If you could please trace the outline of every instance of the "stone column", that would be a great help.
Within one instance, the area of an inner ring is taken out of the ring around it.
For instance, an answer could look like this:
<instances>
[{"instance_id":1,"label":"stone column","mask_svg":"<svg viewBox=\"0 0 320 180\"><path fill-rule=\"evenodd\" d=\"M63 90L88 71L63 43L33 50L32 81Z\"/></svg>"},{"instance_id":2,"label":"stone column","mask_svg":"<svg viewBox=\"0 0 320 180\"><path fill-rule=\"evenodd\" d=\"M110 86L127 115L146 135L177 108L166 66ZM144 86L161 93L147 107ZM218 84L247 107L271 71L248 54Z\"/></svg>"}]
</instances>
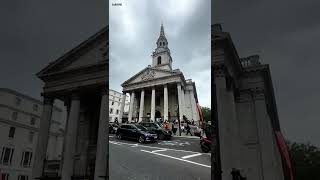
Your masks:
<instances>
[{"instance_id":1,"label":"stone column","mask_svg":"<svg viewBox=\"0 0 320 180\"><path fill-rule=\"evenodd\" d=\"M71 104L66 131L66 136L65 134L66 142L63 156L62 173L62 180L70 180L73 174L75 147L76 149L77 134L78 124L80 112L80 98L78 94L73 94L72 97Z\"/></svg>"},{"instance_id":2,"label":"stone column","mask_svg":"<svg viewBox=\"0 0 320 180\"><path fill-rule=\"evenodd\" d=\"M123 93L123 97L121 101L120 109L119 118L119 123L122 123L122 119L124 111L126 97L126 93Z\"/></svg>"},{"instance_id":3,"label":"stone column","mask_svg":"<svg viewBox=\"0 0 320 180\"><path fill-rule=\"evenodd\" d=\"M152 91L151 102L151 119L154 123L155 119L155 87L152 87Z\"/></svg>"},{"instance_id":4,"label":"stone column","mask_svg":"<svg viewBox=\"0 0 320 180\"><path fill-rule=\"evenodd\" d=\"M131 122L132 120L133 113L134 103L134 97L135 95L134 90L131 94L130 100L130 104L128 118L128 122Z\"/></svg>"},{"instance_id":5,"label":"stone column","mask_svg":"<svg viewBox=\"0 0 320 180\"><path fill-rule=\"evenodd\" d=\"M145 92L143 88L141 91L140 103L139 118L139 122L143 121L142 120L143 115L144 111L144 96Z\"/></svg>"},{"instance_id":6,"label":"stone column","mask_svg":"<svg viewBox=\"0 0 320 180\"><path fill-rule=\"evenodd\" d=\"M168 120L168 91L167 84L165 84L164 87L164 121L167 120Z\"/></svg>"},{"instance_id":7,"label":"stone column","mask_svg":"<svg viewBox=\"0 0 320 180\"><path fill-rule=\"evenodd\" d=\"M97 147L95 165L95 171L94 180L100 180L105 179L106 175L107 167L108 163L107 158L108 152L107 154L108 148L108 128L107 128L109 123L107 118L108 116L108 98L107 89L103 89L101 101L100 110L99 126L98 131Z\"/></svg>"},{"instance_id":8,"label":"stone column","mask_svg":"<svg viewBox=\"0 0 320 180\"><path fill-rule=\"evenodd\" d=\"M44 161L46 157L48 142L50 126L51 118L52 115L53 99L45 96L44 98L42 114L40 123L40 127L38 135L38 139L36 148L35 153L36 154L33 165L32 174L32 179L38 178L42 176L43 172Z\"/></svg>"},{"instance_id":9,"label":"stone column","mask_svg":"<svg viewBox=\"0 0 320 180\"><path fill-rule=\"evenodd\" d=\"M181 109L182 115L186 115L185 112L185 94L184 89L181 89L181 98L182 96L181 101L181 106L182 104Z\"/></svg>"},{"instance_id":10,"label":"stone column","mask_svg":"<svg viewBox=\"0 0 320 180\"><path fill-rule=\"evenodd\" d=\"M181 122L183 120L182 116L183 118L182 114L183 116L182 112L183 114L182 109L182 98L181 85L179 82L177 85L178 96L178 100L179 114L179 118Z\"/></svg>"}]
</instances>

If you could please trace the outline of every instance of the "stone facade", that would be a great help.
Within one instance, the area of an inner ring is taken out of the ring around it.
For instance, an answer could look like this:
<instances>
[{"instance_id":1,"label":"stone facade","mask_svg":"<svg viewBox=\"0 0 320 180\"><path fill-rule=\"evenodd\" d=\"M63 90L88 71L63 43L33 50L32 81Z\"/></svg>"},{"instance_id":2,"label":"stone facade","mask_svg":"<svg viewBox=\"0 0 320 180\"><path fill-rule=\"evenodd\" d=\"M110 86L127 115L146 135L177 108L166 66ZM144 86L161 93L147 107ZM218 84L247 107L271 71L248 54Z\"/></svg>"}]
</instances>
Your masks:
<instances>
[{"instance_id":1,"label":"stone facade","mask_svg":"<svg viewBox=\"0 0 320 180\"><path fill-rule=\"evenodd\" d=\"M120 119L121 114L130 112L129 111L130 96L129 98L129 96L111 89L109 89L109 121L112 122L118 121L119 123L122 122L122 116ZM123 105L123 112L121 112L121 108Z\"/></svg>"},{"instance_id":2,"label":"stone facade","mask_svg":"<svg viewBox=\"0 0 320 180\"><path fill-rule=\"evenodd\" d=\"M280 131L280 128L270 72L269 65L259 63L259 56L256 55L245 58L239 58L229 33L222 31L221 25L212 25L212 53L212 61L214 78L216 86L218 118L219 122L219 128L222 174L223 180L231 180L230 172L233 168L240 169L242 173L247 179L264 180L283 180L284 178L281 155L276 140L275 131Z\"/></svg>"},{"instance_id":3,"label":"stone facade","mask_svg":"<svg viewBox=\"0 0 320 180\"><path fill-rule=\"evenodd\" d=\"M39 139L37 144L35 162L32 171L32 178L43 178L43 162L45 151L48 145L48 136L52 113L52 104L54 99L58 99L64 102L67 112L66 130L63 148L61 167L58 175L63 180L70 180L75 178L100 180L107 176L106 172L108 168L107 158L108 140L107 131L108 133L108 111L109 107L108 98L108 28L105 28L100 31L55 61L51 63L36 75L44 82L43 93L42 92L44 107L42 111L39 135Z\"/></svg>"},{"instance_id":4,"label":"stone facade","mask_svg":"<svg viewBox=\"0 0 320 180\"><path fill-rule=\"evenodd\" d=\"M0 152L1 156L0 163L1 174L7 174L8 179L12 180L23 179L31 179L32 168L36 154L35 152L37 143L37 139L39 131L41 113L43 108L43 103L36 99L10 89L0 88ZM52 114L48 145L45 155L47 165L48 163L58 165L61 158L64 130L64 120L62 116L62 110L54 106L52 110Z\"/></svg>"},{"instance_id":5,"label":"stone facade","mask_svg":"<svg viewBox=\"0 0 320 180\"><path fill-rule=\"evenodd\" d=\"M160 31L160 35L157 41L157 47L152 54L152 63L122 84L123 92L130 94L130 104L128 118L130 122L134 121L136 122L145 120L146 121L164 120L173 120L180 119L180 121L184 115L189 120L194 120L197 124L200 120L199 114L196 107L198 101L195 83L190 79L186 80L182 72L178 69L172 69L172 63L173 61L168 46L168 42L165 35L163 25L161 25Z\"/></svg>"}]
</instances>

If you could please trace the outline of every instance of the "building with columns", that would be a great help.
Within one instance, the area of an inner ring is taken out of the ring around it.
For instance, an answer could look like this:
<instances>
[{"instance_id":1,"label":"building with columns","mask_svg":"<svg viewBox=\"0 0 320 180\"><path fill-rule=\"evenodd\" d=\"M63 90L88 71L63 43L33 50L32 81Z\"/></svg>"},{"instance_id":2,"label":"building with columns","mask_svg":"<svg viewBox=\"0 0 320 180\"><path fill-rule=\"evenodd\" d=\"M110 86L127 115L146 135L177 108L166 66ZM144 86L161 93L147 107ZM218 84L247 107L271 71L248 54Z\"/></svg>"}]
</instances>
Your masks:
<instances>
[{"instance_id":1,"label":"building with columns","mask_svg":"<svg viewBox=\"0 0 320 180\"><path fill-rule=\"evenodd\" d=\"M109 122L116 122L116 121L120 123L122 122L122 116L120 119L120 114L127 113L128 113L129 109L130 98L129 95L124 94L111 89L109 89ZM121 107L123 107L123 112L121 112Z\"/></svg>"},{"instance_id":2,"label":"building with columns","mask_svg":"<svg viewBox=\"0 0 320 180\"><path fill-rule=\"evenodd\" d=\"M0 174L3 178L2 180L32 180L32 168L36 154L36 148L38 137L41 113L43 108L43 103L37 99L11 89L5 88L0 88L0 165ZM46 172L56 172L58 168L47 168L54 166L58 167L61 159L64 131L65 118L63 118L63 113L61 109L56 106L52 106L52 111L51 124L48 136L48 146L45 154L44 154L47 166L45 168Z\"/></svg>"},{"instance_id":3,"label":"building with columns","mask_svg":"<svg viewBox=\"0 0 320 180\"><path fill-rule=\"evenodd\" d=\"M52 123L51 119L53 107L53 101L57 99L64 102L67 112L66 131L63 146L62 159L58 176L63 180L80 179L103 180L107 175L108 164L107 161L108 138L107 134L108 112L108 36L108 28L103 29L56 60L50 63L43 69L37 73L37 77L41 79L44 83L42 95L43 99L43 106L38 136L38 140L35 151L36 154L32 171L32 179L38 178L42 179L46 179L45 175L43 171L45 155L48 144L49 128Z\"/></svg>"},{"instance_id":4,"label":"building with columns","mask_svg":"<svg viewBox=\"0 0 320 180\"><path fill-rule=\"evenodd\" d=\"M222 175L222 180L232 180L230 173L233 168L239 169L243 175L248 179L261 180L284 180L286 175L285 170L289 167L284 140L281 134L280 126L269 65L261 63L258 55L240 58L229 33L223 31L220 24L212 25L212 67L216 89L217 105L214 109L218 116L219 128Z\"/></svg>"},{"instance_id":5,"label":"building with columns","mask_svg":"<svg viewBox=\"0 0 320 180\"><path fill-rule=\"evenodd\" d=\"M197 123L200 119L197 109L197 93L195 83L190 79L185 79L183 73L178 69L173 69L173 63L163 25L161 25L159 38L156 43L157 46L155 50L152 54L151 64L127 80L122 84L123 92L130 94L130 101L128 119L129 122L136 121L154 121L159 119L172 121L179 118L181 120L184 115L189 120L193 120Z\"/></svg>"}]
</instances>

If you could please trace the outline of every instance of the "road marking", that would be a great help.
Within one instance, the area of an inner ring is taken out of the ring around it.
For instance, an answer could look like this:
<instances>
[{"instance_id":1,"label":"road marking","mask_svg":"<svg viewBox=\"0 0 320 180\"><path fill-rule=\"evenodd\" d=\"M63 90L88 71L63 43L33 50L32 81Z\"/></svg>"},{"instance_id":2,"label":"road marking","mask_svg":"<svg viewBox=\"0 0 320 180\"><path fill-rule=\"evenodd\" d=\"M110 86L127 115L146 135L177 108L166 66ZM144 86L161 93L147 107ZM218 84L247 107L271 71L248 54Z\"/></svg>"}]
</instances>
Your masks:
<instances>
[{"instance_id":1,"label":"road marking","mask_svg":"<svg viewBox=\"0 0 320 180\"><path fill-rule=\"evenodd\" d=\"M185 159L198 156L203 155L200 153L196 153L198 154L194 154L181 157L183 159Z\"/></svg>"},{"instance_id":2,"label":"road marking","mask_svg":"<svg viewBox=\"0 0 320 180\"><path fill-rule=\"evenodd\" d=\"M121 143L113 141L109 141L110 143L118 145L123 145Z\"/></svg>"},{"instance_id":3,"label":"road marking","mask_svg":"<svg viewBox=\"0 0 320 180\"><path fill-rule=\"evenodd\" d=\"M135 147L140 146L138 144L134 144L130 147Z\"/></svg>"},{"instance_id":4,"label":"road marking","mask_svg":"<svg viewBox=\"0 0 320 180\"><path fill-rule=\"evenodd\" d=\"M150 152L158 152L167 151L169 149L159 149L161 150L156 150Z\"/></svg>"},{"instance_id":5,"label":"road marking","mask_svg":"<svg viewBox=\"0 0 320 180\"><path fill-rule=\"evenodd\" d=\"M212 167L209 165L207 165L191 161L175 157L171 156L158 153L157 153L150 151L145 150L141 150L141 151L157 155L170 158L177 160L183 161L186 162L193 164L194 164L205 167L210 168Z\"/></svg>"},{"instance_id":6,"label":"road marking","mask_svg":"<svg viewBox=\"0 0 320 180\"><path fill-rule=\"evenodd\" d=\"M199 153L198 152L185 150L172 149L168 148L155 147L142 145L139 145L139 147L143 147L157 149L163 149L182 152ZM108 142L115 144L120 145L124 144L122 145L131 145L131 146L134 144L130 143L118 142L114 141L110 141ZM208 154L206 153L201 153L204 154ZM115 142L117 143L112 143Z\"/></svg>"}]
</instances>

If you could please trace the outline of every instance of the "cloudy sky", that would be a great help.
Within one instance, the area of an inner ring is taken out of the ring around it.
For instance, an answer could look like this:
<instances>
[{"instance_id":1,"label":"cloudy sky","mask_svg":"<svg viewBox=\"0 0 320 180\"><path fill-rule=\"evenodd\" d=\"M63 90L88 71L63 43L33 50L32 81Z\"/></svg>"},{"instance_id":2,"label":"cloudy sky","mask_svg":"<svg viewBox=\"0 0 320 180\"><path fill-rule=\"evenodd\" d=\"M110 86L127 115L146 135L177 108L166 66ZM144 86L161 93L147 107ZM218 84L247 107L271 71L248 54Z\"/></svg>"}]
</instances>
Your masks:
<instances>
[{"instance_id":1,"label":"cloudy sky","mask_svg":"<svg viewBox=\"0 0 320 180\"><path fill-rule=\"evenodd\" d=\"M319 43L320 39L320 23L319 19L320 15L320 1L314 0L284 0L280 1L276 0L215 0L213 4L213 23L222 23L224 30L230 32L240 56L246 56L254 54L259 54L262 62L270 65L281 126L285 136L289 139L301 142L310 142L320 145L320 122L319 113L320 91L319 79L320 75Z\"/></svg>"},{"instance_id":2,"label":"cloudy sky","mask_svg":"<svg viewBox=\"0 0 320 180\"><path fill-rule=\"evenodd\" d=\"M173 69L179 69L183 72L186 79L192 78L196 84L199 102L201 106L211 107L211 83L210 85L211 72L210 68L211 63L210 58L211 54L210 49L211 1L209 0L152 0L111 0L109 5L110 13L110 22L109 27L110 37L110 80L110 88L122 92L121 84L151 63L151 55L156 47L156 42L159 36L161 22L163 22L165 32L173 60ZM116 2L122 2L122 6L111 6Z\"/></svg>"},{"instance_id":3,"label":"cloudy sky","mask_svg":"<svg viewBox=\"0 0 320 180\"><path fill-rule=\"evenodd\" d=\"M319 9L320 2L316 0L240 0L213 0L212 23L222 23L224 30L230 32L240 56L247 56L253 54L259 54L262 62L270 64L281 125L284 133L288 139L305 142L309 141L320 146L319 117L320 87L319 83L320 71L319 49L320 33ZM107 25L107 7L108 3L104 0L57 0L53 1L33 0L12 0L0 2L0 22L2 22L0 30L0 86L14 89L39 99L43 83L34 75L50 62L56 59ZM176 44L188 44L180 42L191 42L190 46L199 40L196 33L188 39L182 38L176 38L180 41L173 41L174 34L182 35L188 31L197 31L198 21L200 15L204 16L204 9L196 13L198 14L179 20L187 25L191 22L194 24L180 31L171 18L161 17L155 20L153 25L142 29L141 21L149 17L142 16L139 25L127 24L130 28L134 27L141 31L148 33L135 43L145 42L147 48L140 50L144 52L136 53L133 45L122 50L138 54L144 62L139 69L150 63L150 56L155 47L155 42L158 37L161 19L163 19L173 58L175 68L181 68L184 73L188 73L187 66L180 62L181 58L177 56L182 50ZM181 15L188 9L177 3L176 7L169 3L163 3L160 7L166 6L168 14L175 13ZM136 14L141 14L148 11L142 11L146 5L141 3L135 6L141 6L141 11L131 13L134 18ZM200 6L200 1L192 7ZM129 36L130 32L121 36ZM198 58L204 53L199 52ZM191 8L194 12L197 8ZM186 59L191 59L189 55ZM127 41L131 40L127 37Z\"/></svg>"}]
</instances>

